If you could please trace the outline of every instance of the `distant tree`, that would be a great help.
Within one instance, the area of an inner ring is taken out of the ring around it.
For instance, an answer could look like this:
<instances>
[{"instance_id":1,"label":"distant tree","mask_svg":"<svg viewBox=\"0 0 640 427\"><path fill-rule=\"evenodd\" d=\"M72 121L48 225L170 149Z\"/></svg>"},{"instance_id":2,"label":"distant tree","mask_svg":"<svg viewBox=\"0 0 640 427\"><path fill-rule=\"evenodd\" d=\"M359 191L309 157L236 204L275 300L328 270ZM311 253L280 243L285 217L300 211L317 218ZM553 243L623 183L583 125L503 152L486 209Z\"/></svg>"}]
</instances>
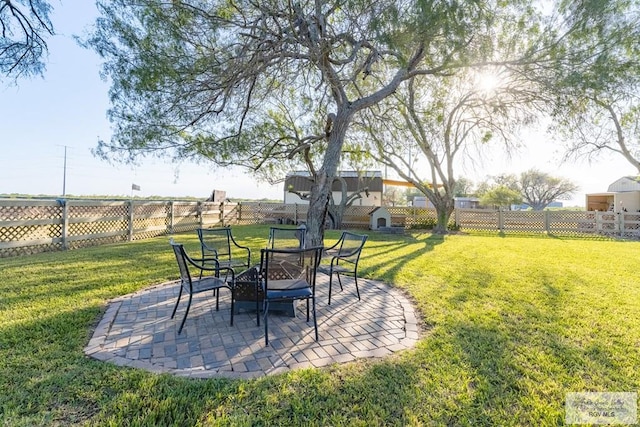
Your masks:
<instances>
[{"instance_id":1,"label":"distant tree","mask_svg":"<svg viewBox=\"0 0 640 427\"><path fill-rule=\"evenodd\" d=\"M481 205L487 206L491 206L510 209L511 205L520 204L522 203L522 196L519 192L504 185L499 185L488 190L481 195L480 200Z\"/></svg>"},{"instance_id":2,"label":"distant tree","mask_svg":"<svg viewBox=\"0 0 640 427\"><path fill-rule=\"evenodd\" d=\"M495 191L497 188L508 189L513 193L520 195L520 201L509 204L519 204L524 202L534 210L542 210L555 200L570 198L579 188L576 184L567 179L552 176L536 169L530 169L518 175L512 174L503 174L490 177L479 185L479 192L482 200L498 200L506 195L505 190L500 190L496 196ZM506 206L498 203L488 203L491 205Z\"/></svg>"},{"instance_id":3,"label":"distant tree","mask_svg":"<svg viewBox=\"0 0 640 427\"><path fill-rule=\"evenodd\" d=\"M521 173L519 183L520 191L524 202L530 206L534 211L542 210L555 200L562 199L567 199L576 192L579 188L576 184L567 179L555 177L536 169L532 169Z\"/></svg>"},{"instance_id":4,"label":"distant tree","mask_svg":"<svg viewBox=\"0 0 640 427\"><path fill-rule=\"evenodd\" d=\"M467 178L461 177L456 179L454 189L454 197L466 197L470 196L474 193L474 189L475 185L473 181Z\"/></svg>"},{"instance_id":5,"label":"distant tree","mask_svg":"<svg viewBox=\"0 0 640 427\"><path fill-rule=\"evenodd\" d=\"M407 192L404 190L396 186L386 186L383 196L383 204L389 206L406 206L407 202Z\"/></svg>"},{"instance_id":6,"label":"distant tree","mask_svg":"<svg viewBox=\"0 0 640 427\"><path fill-rule=\"evenodd\" d=\"M52 9L48 1L41 0L0 0L0 73L15 80L22 76L41 75L45 67L44 58L48 52L46 39L54 34L54 29L49 19Z\"/></svg>"}]
</instances>

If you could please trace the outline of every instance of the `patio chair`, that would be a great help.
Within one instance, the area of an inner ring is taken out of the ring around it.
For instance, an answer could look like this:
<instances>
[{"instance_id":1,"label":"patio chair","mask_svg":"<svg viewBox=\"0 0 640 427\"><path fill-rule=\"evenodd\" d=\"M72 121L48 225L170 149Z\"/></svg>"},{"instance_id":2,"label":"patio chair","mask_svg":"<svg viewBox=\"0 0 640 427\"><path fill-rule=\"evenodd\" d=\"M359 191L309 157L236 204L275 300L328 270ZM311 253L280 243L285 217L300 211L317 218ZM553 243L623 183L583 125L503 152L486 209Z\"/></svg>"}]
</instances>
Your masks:
<instances>
[{"instance_id":1,"label":"patio chair","mask_svg":"<svg viewBox=\"0 0 640 427\"><path fill-rule=\"evenodd\" d=\"M341 290L343 290L340 276L343 275L353 276L356 288L356 293L359 301L360 296L357 279L357 272L360 255L368 236L345 231L343 231L341 236L335 244L324 251L323 258L330 259L330 264L321 264L319 268L320 271L330 276L329 283L329 291L328 304L331 305L332 285L332 280L334 273L337 277Z\"/></svg>"},{"instance_id":2,"label":"patio chair","mask_svg":"<svg viewBox=\"0 0 640 427\"><path fill-rule=\"evenodd\" d=\"M202 258L205 263L213 257L217 260L216 266L220 268L224 267L228 267L236 271L248 269L251 264L251 253L250 248L239 245L235 240L232 234L230 227L220 227L218 228L200 228L196 229L201 246Z\"/></svg>"},{"instance_id":3,"label":"patio chair","mask_svg":"<svg viewBox=\"0 0 640 427\"><path fill-rule=\"evenodd\" d=\"M310 308L312 313L315 333L315 340L318 341L318 332L316 316L315 296L316 284L316 272L323 250L322 246L303 249L262 249L261 254L261 263L262 285L264 296L265 346L269 345L268 323L270 303L300 300L306 300L306 307L307 323L310 319Z\"/></svg>"},{"instance_id":4,"label":"patio chair","mask_svg":"<svg viewBox=\"0 0 640 427\"><path fill-rule=\"evenodd\" d=\"M220 267L216 261L208 260L216 265L214 267L210 267L204 264L202 259L194 259L188 256L182 244L171 241L170 243L173 249L178 265L180 273L180 291L174 308L171 317L172 320L175 315L183 293L186 292L189 296L185 313L180 325L178 332L180 334L184 326L191 304L194 295L203 292L212 291L216 298L216 311L219 311L219 290L222 288L228 288L231 292L231 319L230 324L233 325L234 306L234 282L235 278L233 270L228 267ZM225 279L220 278L220 271L225 271ZM197 270L198 276L192 274L193 269ZM212 273L214 275L205 275L206 272ZM229 274L231 275L231 280L227 281Z\"/></svg>"},{"instance_id":5,"label":"patio chair","mask_svg":"<svg viewBox=\"0 0 640 427\"><path fill-rule=\"evenodd\" d=\"M296 228L270 227L267 248L272 249L300 249L305 247L306 239L306 226L302 225Z\"/></svg>"}]
</instances>

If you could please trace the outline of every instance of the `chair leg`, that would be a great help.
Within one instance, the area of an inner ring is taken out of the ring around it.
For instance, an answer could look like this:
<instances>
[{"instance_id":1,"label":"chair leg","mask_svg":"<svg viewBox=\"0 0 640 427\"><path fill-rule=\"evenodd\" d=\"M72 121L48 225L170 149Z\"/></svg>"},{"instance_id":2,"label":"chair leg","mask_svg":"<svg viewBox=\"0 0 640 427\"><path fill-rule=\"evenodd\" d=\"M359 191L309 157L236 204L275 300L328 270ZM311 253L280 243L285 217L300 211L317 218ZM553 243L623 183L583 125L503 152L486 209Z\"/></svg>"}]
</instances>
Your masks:
<instances>
[{"instance_id":1,"label":"chair leg","mask_svg":"<svg viewBox=\"0 0 640 427\"><path fill-rule=\"evenodd\" d=\"M332 304L331 303L332 287L332 283L333 271L331 266L329 273L330 277L329 286L329 292L328 305Z\"/></svg>"},{"instance_id":2,"label":"chair leg","mask_svg":"<svg viewBox=\"0 0 640 427\"><path fill-rule=\"evenodd\" d=\"M315 341L318 341L318 330L317 323L316 314L315 297L312 297L312 305L313 317L315 333Z\"/></svg>"},{"instance_id":3,"label":"chair leg","mask_svg":"<svg viewBox=\"0 0 640 427\"><path fill-rule=\"evenodd\" d=\"M235 295L235 291L233 287L231 289L230 287L231 295L231 311L230 322L230 326L233 326L234 314L234 307Z\"/></svg>"},{"instance_id":4,"label":"chair leg","mask_svg":"<svg viewBox=\"0 0 640 427\"><path fill-rule=\"evenodd\" d=\"M214 293L216 297L216 311L219 311L219 297L220 289L218 288L214 290Z\"/></svg>"},{"instance_id":5,"label":"chair leg","mask_svg":"<svg viewBox=\"0 0 640 427\"><path fill-rule=\"evenodd\" d=\"M306 321L309 322L310 316L309 298L307 298L306 301L306 313L307 317Z\"/></svg>"},{"instance_id":6,"label":"chair leg","mask_svg":"<svg viewBox=\"0 0 640 427\"><path fill-rule=\"evenodd\" d=\"M354 273L354 278L358 299L360 302L360 295L358 286L357 277L357 273Z\"/></svg>"},{"instance_id":7,"label":"chair leg","mask_svg":"<svg viewBox=\"0 0 640 427\"><path fill-rule=\"evenodd\" d=\"M182 285L181 283L179 294L175 305L171 316L171 319L173 319L175 315L177 308L179 304L183 289Z\"/></svg>"},{"instance_id":8,"label":"chair leg","mask_svg":"<svg viewBox=\"0 0 640 427\"><path fill-rule=\"evenodd\" d=\"M265 329L265 346L269 346L268 331L268 318L269 302L266 298L265 301L264 319Z\"/></svg>"},{"instance_id":9,"label":"chair leg","mask_svg":"<svg viewBox=\"0 0 640 427\"><path fill-rule=\"evenodd\" d=\"M341 290L342 291L344 290L341 281L340 273L338 273L340 272L336 273L338 280Z\"/></svg>"},{"instance_id":10,"label":"chair leg","mask_svg":"<svg viewBox=\"0 0 640 427\"><path fill-rule=\"evenodd\" d=\"M257 320L257 326L260 326L260 302L258 298L259 292L259 286L260 286L259 282L256 282L255 291L256 312ZM263 308L264 306L264 301L263 303Z\"/></svg>"},{"instance_id":11,"label":"chair leg","mask_svg":"<svg viewBox=\"0 0 640 427\"><path fill-rule=\"evenodd\" d=\"M185 323L190 307L192 300L192 295L190 292L189 297L188 304L183 318L180 326L178 332L178 334L181 334L181 332Z\"/></svg>"}]
</instances>

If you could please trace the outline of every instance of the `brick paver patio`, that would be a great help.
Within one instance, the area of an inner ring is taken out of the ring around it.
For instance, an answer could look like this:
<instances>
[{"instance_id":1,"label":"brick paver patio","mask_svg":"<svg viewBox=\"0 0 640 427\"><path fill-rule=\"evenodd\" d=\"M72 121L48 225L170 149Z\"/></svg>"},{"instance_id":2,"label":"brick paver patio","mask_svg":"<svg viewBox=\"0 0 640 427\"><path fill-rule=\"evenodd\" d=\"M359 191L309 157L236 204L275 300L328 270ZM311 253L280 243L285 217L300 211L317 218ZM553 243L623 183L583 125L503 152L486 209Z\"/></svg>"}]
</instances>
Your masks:
<instances>
[{"instance_id":1,"label":"brick paver patio","mask_svg":"<svg viewBox=\"0 0 640 427\"><path fill-rule=\"evenodd\" d=\"M327 304L328 292L328 276L319 273L317 281L317 310L319 342L313 340L313 322L306 323L305 302L300 302L296 318L270 313L269 318L270 347L264 345L264 323L257 327L255 312L242 311L234 316L234 326L230 326L230 294L225 288L221 291L219 312L215 310L215 299L207 294L195 295L182 333L178 335L177 330L185 309L187 299L184 295L174 319L169 319L179 291L177 282L164 283L112 300L85 350L86 355L122 366L136 367L154 372L204 378L217 376L250 378L283 372L291 369L326 366L335 363L350 362L358 358L383 357L415 345L420 333L413 305L401 292L378 281L359 279L361 302L356 298L353 279L343 278L344 292L334 283L331 306Z\"/></svg>"}]
</instances>

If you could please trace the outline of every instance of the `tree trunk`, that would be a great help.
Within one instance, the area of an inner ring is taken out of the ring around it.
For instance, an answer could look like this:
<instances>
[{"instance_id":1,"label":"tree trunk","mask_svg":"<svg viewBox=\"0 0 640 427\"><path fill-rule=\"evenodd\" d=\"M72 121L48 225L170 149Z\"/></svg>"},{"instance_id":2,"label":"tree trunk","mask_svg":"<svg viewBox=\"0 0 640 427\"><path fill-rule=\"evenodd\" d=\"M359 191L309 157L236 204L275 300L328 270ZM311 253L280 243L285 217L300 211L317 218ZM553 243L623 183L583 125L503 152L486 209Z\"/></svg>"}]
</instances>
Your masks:
<instances>
[{"instance_id":1,"label":"tree trunk","mask_svg":"<svg viewBox=\"0 0 640 427\"><path fill-rule=\"evenodd\" d=\"M455 203L453 198L449 198L439 197L434 205L436 211L437 219L437 223L433 230L433 234L448 234L448 225L450 217L453 212L455 207Z\"/></svg>"},{"instance_id":2,"label":"tree trunk","mask_svg":"<svg viewBox=\"0 0 640 427\"><path fill-rule=\"evenodd\" d=\"M331 190L333 179L336 175L340 160L342 147L344 143L344 139L353 113L348 109L342 109L338 111L334 120L322 166L317 172L312 186L307 217L307 238L310 246L318 246L323 245L324 229L324 224L328 209L329 199L332 195Z\"/></svg>"}]
</instances>

